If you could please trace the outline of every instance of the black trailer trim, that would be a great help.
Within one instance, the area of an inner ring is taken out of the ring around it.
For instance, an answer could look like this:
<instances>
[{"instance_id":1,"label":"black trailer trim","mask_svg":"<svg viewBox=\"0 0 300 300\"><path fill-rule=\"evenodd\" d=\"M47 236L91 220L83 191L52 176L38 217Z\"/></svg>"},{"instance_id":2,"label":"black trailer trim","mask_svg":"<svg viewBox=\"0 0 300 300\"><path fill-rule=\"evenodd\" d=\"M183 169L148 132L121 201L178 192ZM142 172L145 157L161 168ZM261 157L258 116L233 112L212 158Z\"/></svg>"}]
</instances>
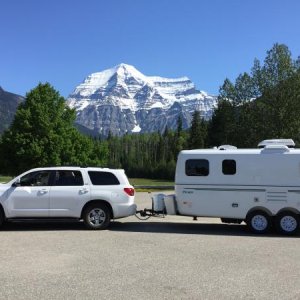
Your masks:
<instances>
[{"instance_id":1,"label":"black trailer trim","mask_svg":"<svg viewBox=\"0 0 300 300\"><path fill-rule=\"evenodd\" d=\"M269 188L294 188L298 190L300 193L300 186L286 186L280 185L282 186L276 185L256 185L238 184L204 184L192 183L189 183L185 184L175 184L175 186L203 186L224 187L222 186L227 187L264 187L265 190Z\"/></svg>"},{"instance_id":2,"label":"black trailer trim","mask_svg":"<svg viewBox=\"0 0 300 300\"><path fill-rule=\"evenodd\" d=\"M211 191L232 191L236 192L234 191L245 192L254 192L252 191L259 192L264 192L267 190L263 189L242 189L226 188L184 188L184 190L199 190L204 191L202 190Z\"/></svg>"}]
</instances>

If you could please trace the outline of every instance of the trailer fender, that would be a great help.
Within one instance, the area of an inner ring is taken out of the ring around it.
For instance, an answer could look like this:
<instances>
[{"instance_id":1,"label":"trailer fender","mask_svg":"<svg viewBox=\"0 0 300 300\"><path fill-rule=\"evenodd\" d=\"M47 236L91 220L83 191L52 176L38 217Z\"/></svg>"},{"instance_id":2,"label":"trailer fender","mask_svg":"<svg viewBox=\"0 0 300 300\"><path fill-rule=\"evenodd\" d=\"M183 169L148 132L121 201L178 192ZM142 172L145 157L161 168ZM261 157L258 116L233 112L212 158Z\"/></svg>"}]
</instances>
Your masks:
<instances>
[{"instance_id":1,"label":"trailer fender","mask_svg":"<svg viewBox=\"0 0 300 300\"><path fill-rule=\"evenodd\" d=\"M287 207L283 208L277 212L277 215L282 213L285 212L292 212L299 215L300 213L300 211L295 208L291 207Z\"/></svg>"},{"instance_id":2,"label":"trailer fender","mask_svg":"<svg viewBox=\"0 0 300 300\"><path fill-rule=\"evenodd\" d=\"M275 216L274 215L270 210L265 207L261 206L257 206L252 208L248 211L246 218L247 220L247 216L254 211L262 211L266 213L271 217Z\"/></svg>"}]
</instances>

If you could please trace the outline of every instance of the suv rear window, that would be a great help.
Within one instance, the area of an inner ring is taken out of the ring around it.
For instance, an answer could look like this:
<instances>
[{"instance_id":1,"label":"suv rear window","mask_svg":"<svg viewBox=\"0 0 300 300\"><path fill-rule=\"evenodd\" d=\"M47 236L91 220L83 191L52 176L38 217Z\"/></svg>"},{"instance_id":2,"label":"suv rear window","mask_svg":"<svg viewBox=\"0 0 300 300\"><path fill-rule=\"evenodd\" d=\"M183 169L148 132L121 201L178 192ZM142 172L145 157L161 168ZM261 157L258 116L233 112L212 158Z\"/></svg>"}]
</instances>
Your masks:
<instances>
[{"instance_id":1,"label":"suv rear window","mask_svg":"<svg viewBox=\"0 0 300 300\"><path fill-rule=\"evenodd\" d=\"M116 176L113 174L109 172L93 171L89 171L88 173L90 178L93 185L119 185L120 183Z\"/></svg>"}]
</instances>

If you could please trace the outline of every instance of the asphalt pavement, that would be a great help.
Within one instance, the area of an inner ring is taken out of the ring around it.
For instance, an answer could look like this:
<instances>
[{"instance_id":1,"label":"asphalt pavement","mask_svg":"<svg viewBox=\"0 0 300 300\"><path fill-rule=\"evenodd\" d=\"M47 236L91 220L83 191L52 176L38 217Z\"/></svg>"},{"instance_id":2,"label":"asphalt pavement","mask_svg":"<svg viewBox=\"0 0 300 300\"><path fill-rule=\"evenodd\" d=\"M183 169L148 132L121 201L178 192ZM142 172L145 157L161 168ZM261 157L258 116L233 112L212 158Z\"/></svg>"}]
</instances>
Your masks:
<instances>
[{"instance_id":1,"label":"asphalt pavement","mask_svg":"<svg viewBox=\"0 0 300 300\"><path fill-rule=\"evenodd\" d=\"M26 223L7 223L0 231L0 299L300 299L300 237L283 237L273 233L261 236L249 233L244 224L238 225L223 224L217 219L199 218L196 222L188 217L168 216L164 218L152 218L143 222L133 216L115 221L107 231L87 231L83 224L78 222ZM138 193L136 199L139 208L150 207L151 201L148 193Z\"/></svg>"}]
</instances>

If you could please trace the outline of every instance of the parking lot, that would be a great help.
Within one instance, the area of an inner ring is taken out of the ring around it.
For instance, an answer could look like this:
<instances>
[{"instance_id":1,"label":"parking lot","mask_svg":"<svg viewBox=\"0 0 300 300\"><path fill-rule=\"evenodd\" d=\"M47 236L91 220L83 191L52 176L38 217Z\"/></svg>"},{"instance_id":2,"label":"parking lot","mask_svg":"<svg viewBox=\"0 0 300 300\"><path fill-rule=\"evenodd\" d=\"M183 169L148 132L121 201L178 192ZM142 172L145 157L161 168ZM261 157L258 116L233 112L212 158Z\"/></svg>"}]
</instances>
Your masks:
<instances>
[{"instance_id":1,"label":"parking lot","mask_svg":"<svg viewBox=\"0 0 300 300\"><path fill-rule=\"evenodd\" d=\"M195 221L186 217L168 216L164 218L151 218L146 221L140 221L133 216L125 219L116 220L107 231L87 231L81 223L6 223L0 232L0 257L1 261L0 274L0 299L149 299L300 299L300 237L283 237L273 234L262 236L253 235L248 232L245 225L226 225L215 219L199 219ZM145 193L138 193L136 199L140 209L150 205L150 196Z\"/></svg>"}]
</instances>

